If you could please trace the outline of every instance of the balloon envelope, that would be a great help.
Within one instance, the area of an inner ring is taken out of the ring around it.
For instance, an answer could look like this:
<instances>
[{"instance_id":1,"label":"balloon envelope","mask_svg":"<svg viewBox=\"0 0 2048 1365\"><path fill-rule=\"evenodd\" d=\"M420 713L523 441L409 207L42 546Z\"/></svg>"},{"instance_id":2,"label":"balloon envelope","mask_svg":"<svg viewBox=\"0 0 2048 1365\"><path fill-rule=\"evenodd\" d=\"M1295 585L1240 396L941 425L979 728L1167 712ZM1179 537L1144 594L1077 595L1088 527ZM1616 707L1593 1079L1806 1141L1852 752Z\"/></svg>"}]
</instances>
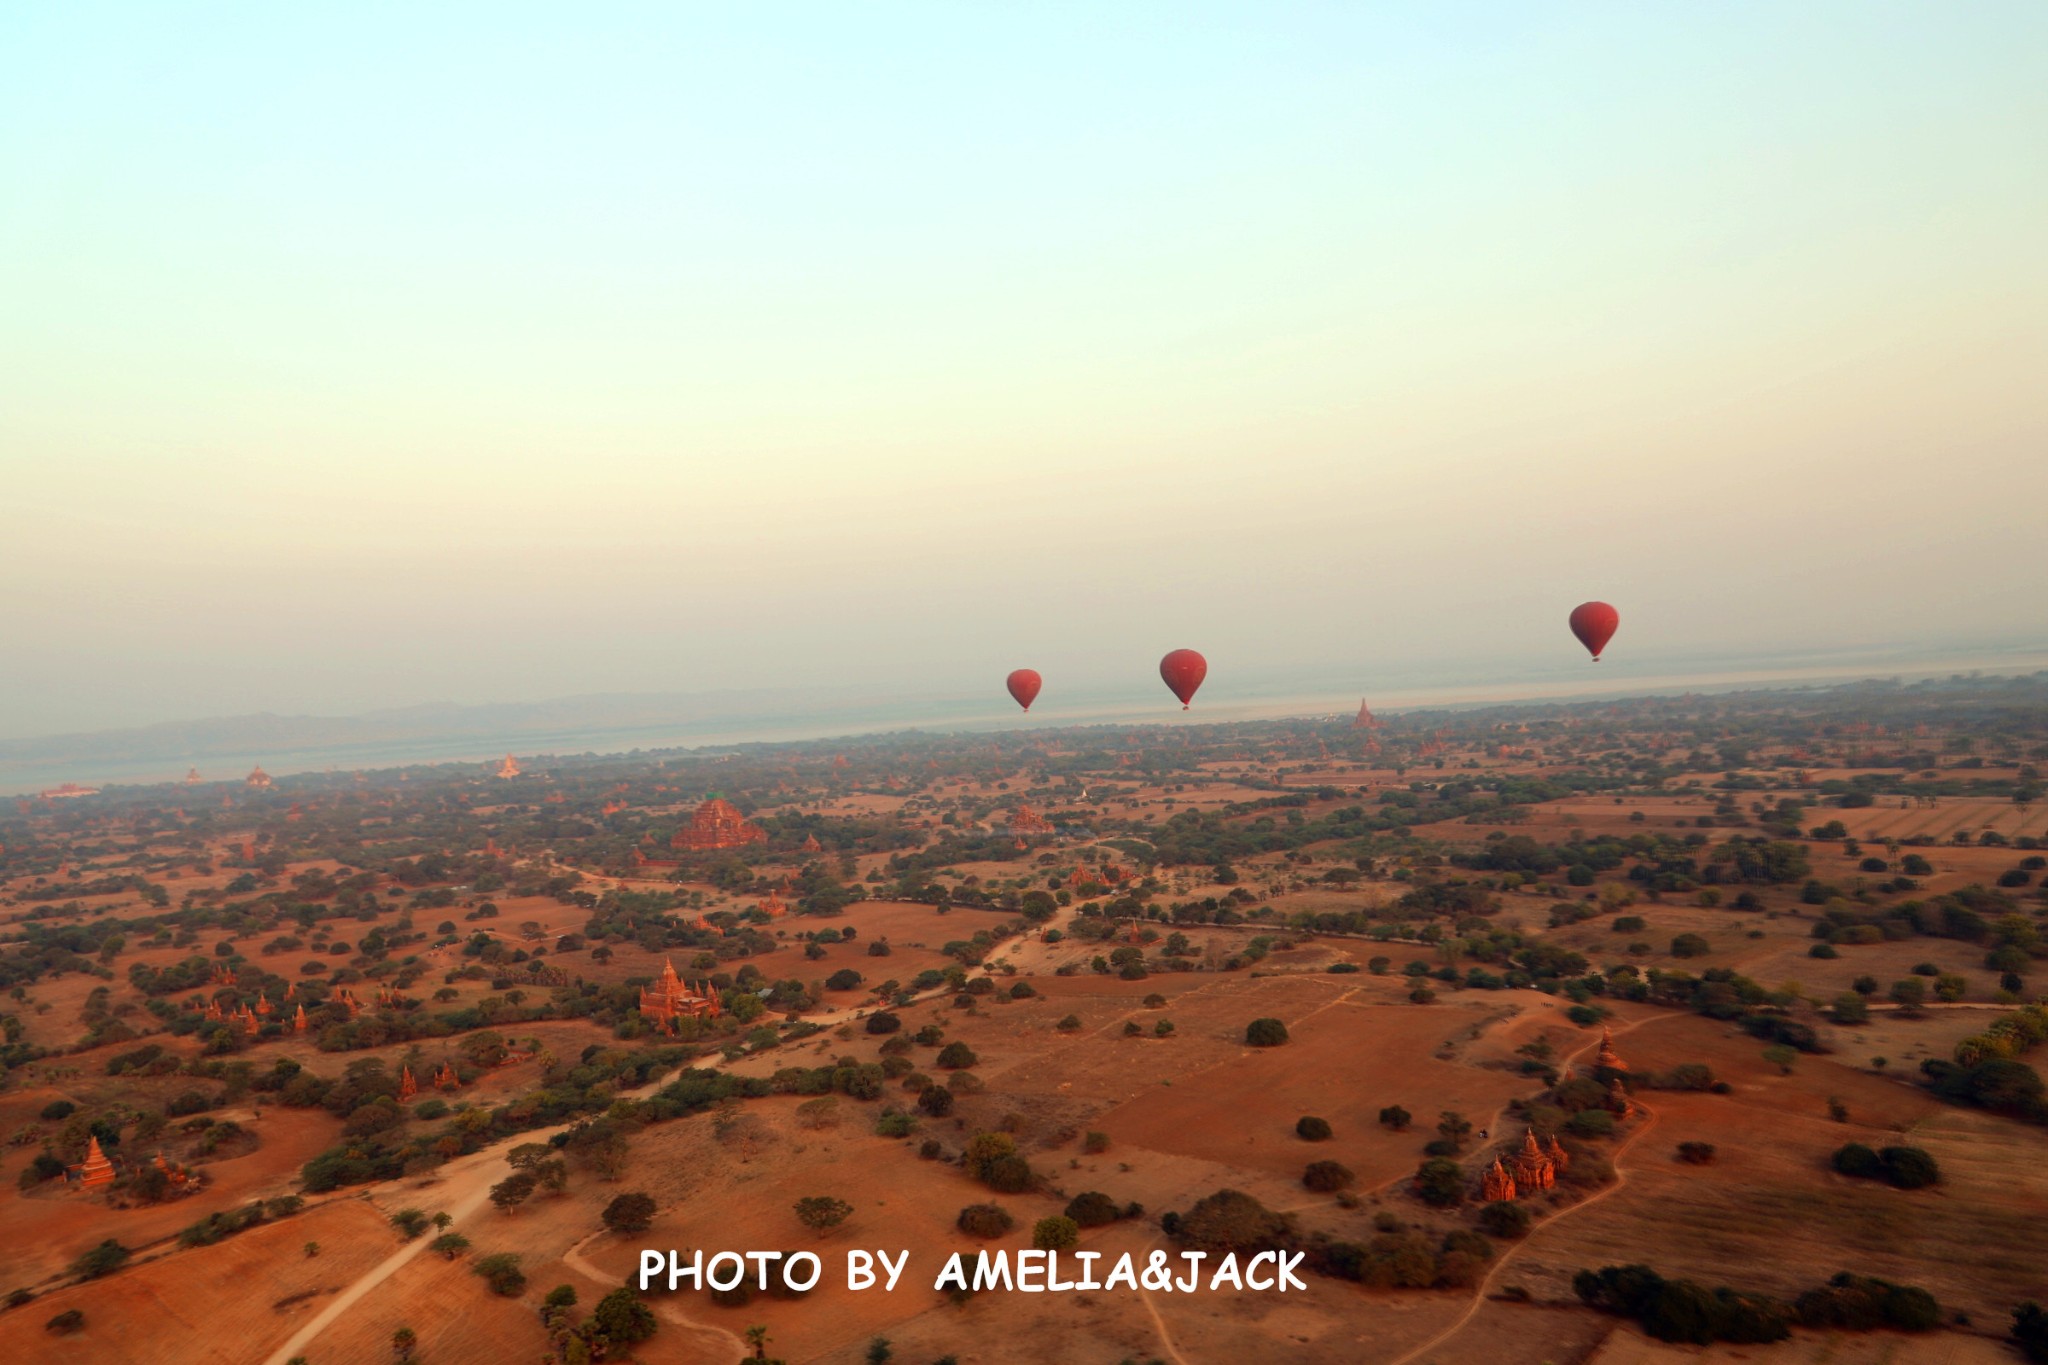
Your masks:
<instances>
[{"instance_id":1,"label":"balloon envelope","mask_svg":"<svg viewBox=\"0 0 2048 1365\"><path fill-rule=\"evenodd\" d=\"M1594 661L1599 661L1602 652L1617 630L1619 619L1617 610L1605 602L1589 601L1575 608L1570 615L1569 622L1571 631L1590 652Z\"/></svg>"},{"instance_id":2,"label":"balloon envelope","mask_svg":"<svg viewBox=\"0 0 2048 1365\"><path fill-rule=\"evenodd\" d=\"M1042 679L1039 673L1030 669L1016 669L1009 674L1006 683L1009 693L1026 712L1042 688Z\"/></svg>"},{"instance_id":3,"label":"balloon envelope","mask_svg":"<svg viewBox=\"0 0 2048 1365\"><path fill-rule=\"evenodd\" d=\"M1177 649L1166 655L1160 663L1160 674L1170 691L1182 702L1185 710L1206 676L1207 664L1203 656L1192 649Z\"/></svg>"}]
</instances>

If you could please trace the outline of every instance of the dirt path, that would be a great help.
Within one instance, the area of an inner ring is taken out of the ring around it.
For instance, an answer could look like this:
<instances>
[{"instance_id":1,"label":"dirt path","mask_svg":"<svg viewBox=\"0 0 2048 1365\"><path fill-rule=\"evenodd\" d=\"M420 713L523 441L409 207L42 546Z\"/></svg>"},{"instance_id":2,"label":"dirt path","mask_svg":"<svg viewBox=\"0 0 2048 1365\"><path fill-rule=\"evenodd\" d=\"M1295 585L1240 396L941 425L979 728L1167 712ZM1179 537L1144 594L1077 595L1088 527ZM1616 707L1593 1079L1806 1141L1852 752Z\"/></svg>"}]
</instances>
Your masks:
<instances>
[{"instance_id":1,"label":"dirt path","mask_svg":"<svg viewBox=\"0 0 2048 1365\"><path fill-rule=\"evenodd\" d=\"M338 1318L429 1246L432 1239L422 1235L406 1242L347 1287L266 1359L263 1365L285 1365L293 1357L303 1354L307 1346ZM457 1227L486 1202L491 1187L497 1180L503 1155L496 1145L449 1164L460 1168L437 1184L436 1193L451 1201L444 1206L451 1217L450 1229ZM520 1135L507 1142L547 1140L558 1129Z\"/></svg>"},{"instance_id":2,"label":"dirt path","mask_svg":"<svg viewBox=\"0 0 2048 1365\"><path fill-rule=\"evenodd\" d=\"M451 1219L449 1230L455 1230L487 1202L490 1189L505 1173L501 1164L509 1147L521 1143L544 1142L584 1120L580 1118L551 1128L517 1134L441 1167L441 1178L431 1189ZM264 1361L262 1365L287 1365L330 1325L429 1246L432 1239L422 1235L409 1240L343 1290ZM670 1078L667 1074L650 1080L649 1087L657 1087Z\"/></svg>"},{"instance_id":3,"label":"dirt path","mask_svg":"<svg viewBox=\"0 0 2048 1365\"><path fill-rule=\"evenodd\" d=\"M1392 1361L1389 1365L1408 1365L1425 1354L1441 1347L1465 1327L1484 1306L1490 1286L1528 1242L1527 1238L1509 1247L1496 1258L1491 1269L1478 1285L1472 1301L1458 1318L1433 1337ZM1614 1151L1615 1182L1556 1214L1537 1226L1544 1227L1600 1202L1625 1187L1628 1179L1619 1159L1656 1126L1657 1112L1637 1100L1646 1116L1645 1121ZM1631 1032L1655 1019L1678 1016L1659 1015L1637 1021L1621 1032ZM1595 1046L1590 1044L1571 1055L1576 1058Z\"/></svg>"},{"instance_id":4,"label":"dirt path","mask_svg":"<svg viewBox=\"0 0 2048 1365\"><path fill-rule=\"evenodd\" d=\"M692 1334L709 1339L721 1350L729 1351L731 1360L743 1360L751 1354L751 1349L736 1335L718 1326L694 1321L685 1316L670 1300L649 1300L649 1305L656 1315ZM617 1287L616 1282L582 1256L582 1249L598 1237L608 1235L602 1229L582 1239L564 1253L563 1262L571 1269L606 1287L606 1292Z\"/></svg>"}]
</instances>

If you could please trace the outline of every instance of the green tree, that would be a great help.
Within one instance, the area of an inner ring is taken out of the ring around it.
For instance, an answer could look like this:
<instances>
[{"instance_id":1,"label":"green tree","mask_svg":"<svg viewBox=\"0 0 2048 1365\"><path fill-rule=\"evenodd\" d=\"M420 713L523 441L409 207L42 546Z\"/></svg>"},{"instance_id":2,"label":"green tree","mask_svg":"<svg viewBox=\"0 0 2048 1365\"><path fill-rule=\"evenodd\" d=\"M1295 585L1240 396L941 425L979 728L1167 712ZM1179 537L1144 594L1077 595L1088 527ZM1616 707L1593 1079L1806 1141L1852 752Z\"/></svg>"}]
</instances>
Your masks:
<instances>
[{"instance_id":1,"label":"green tree","mask_svg":"<svg viewBox=\"0 0 2048 1365\"><path fill-rule=\"evenodd\" d=\"M629 1192L618 1196L608 1203L600 1216L606 1228L617 1235L632 1236L647 1231L658 1209L652 1197L642 1192Z\"/></svg>"},{"instance_id":2,"label":"green tree","mask_svg":"<svg viewBox=\"0 0 2048 1365\"><path fill-rule=\"evenodd\" d=\"M631 1288L622 1287L605 1295L593 1309L591 1322L612 1343L634 1344L652 1337L659 1326L655 1315Z\"/></svg>"},{"instance_id":3,"label":"green tree","mask_svg":"<svg viewBox=\"0 0 2048 1365\"><path fill-rule=\"evenodd\" d=\"M479 1259L472 1264L472 1272L485 1280L492 1292L504 1297L516 1297L523 1292L527 1279L519 1268L520 1256L516 1253L497 1253Z\"/></svg>"},{"instance_id":4,"label":"green tree","mask_svg":"<svg viewBox=\"0 0 2048 1365\"><path fill-rule=\"evenodd\" d=\"M418 1344L417 1334L410 1327L402 1325L393 1332L391 1342L394 1359L402 1365L412 1360Z\"/></svg>"},{"instance_id":5,"label":"green tree","mask_svg":"<svg viewBox=\"0 0 2048 1365\"><path fill-rule=\"evenodd\" d=\"M1290 1039L1285 1023L1276 1018L1256 1018L1248 1024L1246 1031L1246 1043L1250 1046L1263 1048L1283 1045Z\"/></svg>"},{"instance_id":6,"label":"green tree","mask_svg":"<svg viewBox=\"0 0 2048 1365\"><path fill-rule=\"evenodd\" d=\"M1451 1207L1463 1202L1465 1191L1465 1175L1459 1164L1447 1158L1438 1157L1425 1161L1418 1170L1415 1180L1417 1192L1424 1202L1436 1207Z\"/></svg>"}]
</instances>

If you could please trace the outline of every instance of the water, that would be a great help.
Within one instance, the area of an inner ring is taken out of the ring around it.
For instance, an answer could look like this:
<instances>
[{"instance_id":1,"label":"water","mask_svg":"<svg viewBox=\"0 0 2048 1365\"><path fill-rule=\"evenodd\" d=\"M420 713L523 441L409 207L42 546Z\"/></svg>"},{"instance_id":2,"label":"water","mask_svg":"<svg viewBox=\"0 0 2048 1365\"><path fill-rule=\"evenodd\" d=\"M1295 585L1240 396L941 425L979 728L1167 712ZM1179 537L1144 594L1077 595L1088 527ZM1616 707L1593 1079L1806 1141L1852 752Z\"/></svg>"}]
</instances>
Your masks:
<instances>
[{"instance_id":1,"label":"water","mask_svg":"<svg viewBox=\"0 0 2048 1365\"><path fill-rule=\"evenodd\" d=\"M450 722L462 732L348 743L241 749L217 746L181 750L167 737L155 738L161 749L110 755L0 756L0 796L29 795L68 781L88 786L177 783L195 766L207 782L238 782L259 764L274 776L331 770L370 770L446 762L491 763L509 751L525 758L848 738L903 731L1024 732L1075 725L1208 723L1304 716L1348 716L1356 711L1361 690L1338 679L1279 675L1224 681L1214 675L1191 711L1179 711L1161 689L1097 690L1061 698L1052 686L1026 716L1001 695L892 697L852 693L779 705L774 694L754 694L735 713L639 724L538 724L517 720L521 707L489 708L496 721ZM1819 659L1759 659L1698 667L1606 662L1476 681L1435 670L1384 674L1367 696L1377 714L1417 709L1833 684L1877 677L1909 681L1974 671L2014 675L2048 667L2048 652L2017 650L1909 660L1872 655Z\"/></svg>"}]
</instances>

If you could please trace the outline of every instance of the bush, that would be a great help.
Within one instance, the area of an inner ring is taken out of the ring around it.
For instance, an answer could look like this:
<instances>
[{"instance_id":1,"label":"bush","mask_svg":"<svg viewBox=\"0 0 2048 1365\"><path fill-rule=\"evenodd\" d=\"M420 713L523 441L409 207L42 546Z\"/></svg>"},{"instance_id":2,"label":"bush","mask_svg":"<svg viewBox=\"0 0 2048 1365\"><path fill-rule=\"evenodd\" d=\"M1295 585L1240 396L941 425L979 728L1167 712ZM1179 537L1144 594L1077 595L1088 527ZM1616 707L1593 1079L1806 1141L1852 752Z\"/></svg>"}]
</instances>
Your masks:
<instances>
[{"instance_id":1,"label":"bush","mask_svg":"<svg viewBox=\"0 0 2048 1365\"><path fill-rule=\"evenodd\" d=\"M1250 1046L1263 1048L1284 1045L1289 1039L1287 1028L1283 1022L1275 1018L1261 1018L1251 1021L1246 1030L1246 1043Z\"/></svg>"},{"instance_id":2,"label":"bush","mask_svg":"<svg viewBox=\"0 0 2048 1365\"><path fill-rule=\"evenodd\" d=\"M1318 1161L1309 1165L1304 1172L1302 1182L1307 1189L1320 1193L1333 1193L1350 1187L1354 1181L1354 1173L1348 1168L1334 1161Z\"/></svg>"},{"instance_id":3,"label":"bush","mask_svg":"<svg viewBox=\"0 0 2048 1365\"><path fill-rule=\"evenodd\" d=\"M1907 1146L1892 1146L1881 1149L1877 1155L1883 1167L1885 1177L1895 1187L1903 1189L1916 1189L1939 1183L1940 1175L1935 1159L1925 1150Z\"/></svg>"},{"instance_id":4,"label":"bush","mask_svg":"<svg viewBox=\"0 0 2048 1365\"><path fill-rule=\"evenodd\" d=\"M45 1323L45 1330L55 1335L69 1335L82 1330L85 1320L82 1311L77 1309L70 1309L56 1315Z\"/></svg>"},{"instance_id":5,"label":"bush","mask_svg":"<svg viewBox=\"0 0 2048 1365\"><path fill-rule=\"evenodd\" d=\"M1399 1105L1383 1107L1378 1113L1378 1122L1396 1132L1406 1131L1412 1121L1412 1114Z\"/></svg>"},{"instance_id":6,"label":"bush","mask_svg":"<svg viewBox=\"0 0 2048 1365\"><path fill-rule=\"evenodd\" d=\"M1098 1191L1087 1191L1074 1197L1065 1208L1064 1215L1083 1228L1102 1226L1117 1221L1122 1212L1118 1205L1105 1194Z\"/></svg>"},{"instance_id":7,"label":"bush","mask_svg":"<svg viewBox=\"0 0 2048 1365\"><path fill-rule=\"evenodd\" d=\"M1831 1157L1831 1164L1838 1173L1857 1178L1879 1179L1884 1177L1884 1166L1875 1151L1860 1143L1849 1143L1838 1149Z\"/></svg>"},{"instance_id":8,"label":"bush","mask_svg":"<svg viewBox=\"0 0 2048 1365\"><path fill-rule=\"evenodd\" d=\"M955 1103L955 1097L952 1091L944 1087L936 1086L929 1086L919 1093L917 1102L920 1109L932 1118L944 1118L952 1113Z\"/></svg>"},{"instance_id":9,"label":"bush","mask_svg":"<svg viewBox=\"0 0 2048 1365\"><path fill-rule=\"evenodd\" d=\"M1033 1247L1040 1250L1058 1250L1072 1248L1078 1242L1079 1227L1073 1219L1063 1216L1051 1216L1038 1221L1033 1228Z\"/></svg>"},{"instance_id":10,"label":"bush","mask_svg":"<svg viewBox=\"0 0 2048 1365\"><path fill-rule=\"evenodd\" d=\"M956 1220L956 1225L959 1230L972 1236L987 1238L999 1237L1010 1231L1014 1224L1013 1216L1000 1206L992 1203L981 1203L967 1206L961 1210Z\"/></svg>"},{"instance_id":11,"label":"bush","mask_svg":"<svg viewBox=\"0 0 2048 1365\"><path fill-rule=\"evenodd\" d=\"M825 982L826 988L835 991L847 991L857 989L864 981L862 974L850 968L846 968L833 973Z\"/></svg>"},{"instance_id":12,"label":"bush","mask_svg":"<svg viewBox=\"0 0 2048 1365\"><path fill-rule=\"evenodd\" d=\"M1705 955L1711 950L1711 946L1705 938L1697 934L1686 933L1677 936L1671 941L1670 952L1673 957L1688 958Z\"/></svg>"},{"instance_id":13,"label":"bush","mask_svg":"<svg viewBox=\"0 0 2048 1365\"><path fill-rule=\"evenodd\" d=\"M1845 1272L1835 1275L1826 1286L1803 1293L1795 1300L1794 1309L1801 1325L1817 1329L1841 1329L1861 1331L1883 1328L1913 1332L1931 1331L1940 1325L1941 1311L1937 1300L1923 1288L1897 1285L1883 1280L1855 1276Z\"/></svg>"},{"instance_id":14,"label":"bush","mask_svg":"<svg viewBox=\"0 0 2048 1365\"><path fill-rule=\"evenodd\" d=\"M1531 1216L1522 1205L1508 1201L1496 1201L1485 1205L1479 1212L1478 1222L1484 1232L1502 1240L1515 1240L1525 1235L1532 1222Z\"/></svg>"},{"instance_id":15,"label":"bush","mask_svg":"<svg viewBox=\"0 0 2048 1365\"><path fill-rule=\"evenodd\" d=\"M77 1107L72 1101L59 1099L48 1103L40 1112L40 1116L44 1121L57 1122L68 1117L76 1111Z\"/></svg>"},{"instance_id":16,"label":"bush","mask_svg":"<svg viewBox=\"0 0 2048 1365\"><path fill-rule=\"evenodd\" d=\"M516 1253L499 1253L479 1258L472 1266L472 1272L485 1279L492 1293L508 1298L520 1296L526 1285L526 1277L519 1268L520 1256Z\"/></svg>"},{"instance_id":17,"label":"bush","mask_svg":"<svg viewBox=\"0 0 2048 1365\"><path fill-rule=\"evenodd\" d=\"M636 1344L654 1335L658 1325L653 1313L631 1288L621 1287L606 1295L594 1308L591 1321L603 1338L612 1343Z\"/></svg>"},{"instance_id":18,"label":"bush","mask_svg":"<svg viewBox=\"0 0 2048 1365\"><path fill-rule=\"evenodd\" d=\"M893 1034L901 1028L901 1017L887 1011L878 1011L867 1018L865 1025L866 1032L873 1035Z\"/></svg>"},{"instance_id":19,"label":"bush","mask_svg":"<svg viewBox=\"0 0 2048 1365\"><path fill-rule=\"evenodd\" d=\"M601 1219L607 1229L616 1234L624 1236L636 1235L646 1231L657 1211L656 1202L648 1195L641 1192L629 1192L616 1197L602 1210Z\"/></svg>"},{"instance_id":20,"label":"bush","mask_svg":"<svg viewBox=\"0 0 2048 1365\"><path fill-rule=\"evenodd\" d=\"M1587 1109L1571 1115L1566 1124L1567 1131L1575 1136L1583 1138L1602 1138L1612 1136L1615 1127L1613 1114L1605 1109Z\"/></svg>"},{"instance_id":21,"label":"bush","mask_svg":"<svg viewBox=\"0 0 2048 1365\"><path fill-rule=\"evenodd\" d=\"M1078 1031L1082 1026L1082 1022L1077 1015L1069 1014L1061 1019L1056 1026L1059 1031L1066 1032Z\"/></svg>"},{"instance_id":22,"label":"bush","mask_svg":"<svg viewBox=\"0 0 2048 1365\"><path fill-rule=\"evenodd\" d=\"M1319 1142L1330 1140L1333 1135L1333 1131L1328 1121L1319 1117L1305 1116L1298 1120L1295 1129L1297 1136L1306 1141Z\"/></svg>"},{"instance_id":23,"label":"bush","mask_svg":"<svg viewBox=\"0 0 2048 1365\"><path fill-rule=\"evenodd\" d=\"M132 1251L113 1239L107 1239L81 1255L69 1267L69 1272L82 1279L96 1279L112 1272L127 1262L132 1255Z\"/></svg>"},{"instance_id":24,"label":"bush","mask_svg":"<svg viewBox=\"0 0 2048 1365\"><path fill-rule=\"evenodd\" d=\"M939 1053L935 1061L936 1066L947 1069L960 1069L975 1066L978 1060L977 1055L963 1042L956 1041L946 1045Z\"/></svg>"},{"instance_id":25,"label":"bush","mask_svg":"<svg viewBox=\"0 0 2048 1365\"><path fill-rule=\"evenodd\" d=\"M1291 1240L1289 1221L1251 1196L1232 1189L1224 1189L1203 1198L1184 1216L1167 1215L1174 1225L1166 1231L1191 1247L1220 1256L1228 1252L1245 1253L1280 1249Z\"/></svg>"},{"instance_id":26,"label":"bush","mask_svg":"<svg viewBox=\"0 0 2048 1365\"><path fill-rule=\"evenodd\" d=\"M1447 1158L1437 1157L1425 1161L1418 1170L1415 1180L1417 1194L1427 1203L1436 1207L1449 1207L1462 1203L1465 1195L1465 1175L1458 1163Z\"/></svg>"},{"instance_id":27,"label":"bush","mask_svg":"<svg viewBox=\"0 0 2048 1365\"><path fill-rule=\"evenodd\" d=\"M1686 1141L1678 1144L1677 1152L1679 1160L1689 1164L1700 1165L1712 1164L1717 1156L1714 1144L1696 1141Z\"/></svg>"}]
</instances>

